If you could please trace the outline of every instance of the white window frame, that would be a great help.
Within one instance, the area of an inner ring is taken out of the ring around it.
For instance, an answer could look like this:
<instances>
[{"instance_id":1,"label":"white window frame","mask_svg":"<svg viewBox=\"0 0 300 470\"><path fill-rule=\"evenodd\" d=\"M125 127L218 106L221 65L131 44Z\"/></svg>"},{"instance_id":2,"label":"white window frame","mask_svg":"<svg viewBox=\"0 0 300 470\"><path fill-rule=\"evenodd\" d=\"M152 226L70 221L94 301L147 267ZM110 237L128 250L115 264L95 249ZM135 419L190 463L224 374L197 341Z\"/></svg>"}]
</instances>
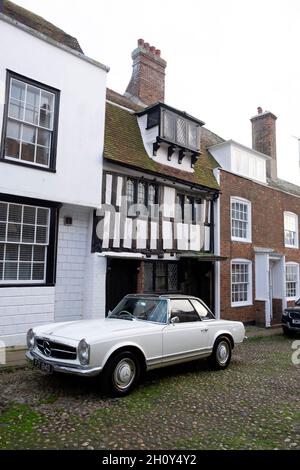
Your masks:
<instances>
[{"instance_id":1,"label":"white window frame","mask_svg":"<svg viewBox=\"0 0 300 470\"><path fill-rule=\"evenodd\" d=\"M299 230L298 219L298 215L292 212L286 211L284 213L284 246L288 248L298 249L299 247ZM287 243L286 242L285 236L286 226L286 219L287 215L289 217L293 217L295 220L295 225L296 229L295 236L295 243L294 245Z\"/></svg>"},{"instance_id":2,"label":"white window frame","mask_svg":"<svg viewBox=\"0 0 300 470\"><path fill-rule=\"evenodd\" d=\"M33 255L34 246L40 246L45 248L44 260L34 261L33 258L29 261L20 261L20 248L18 248L18 258L10 263L17 263L17 272L19 278L19 268L22 263L31 264L31 279L12 279L8 280L0 279L0 286L13 285L17 286L20 285L44 285L46 282L46 277L48 262L48 258L47 256L50 243L49 235L50 233L50 221L51 213L50 208L36 205L19 203L20 202L9 202L2 200L0 202L7 205L7 210L6 221L1 222L6 224L6 232L5 239L0 242L4 247L4 254L6 253L7 245L15 245L19 247L24 246L28 246L32 247L32 257ZM25 207L33 207L36 211L36 218L38 209L47 210L48 214L48 221L47 225L37 224L37 218L34 224L25 224L23 221L23 212ZM20 206L22 211L22 217L21 222L9 222L9 206L11 205ZM11 241L7 239L8 229L9 223L15 224L21 227L20 230L20 241ZM35 238L34 242L22 242L22 234L24 226L28 225L35 227ZM43 263L44 265L43 279L36 280L32 279L32 272L34 265L38 265ZM46 241L39 243L36 239L36 231L37 227L46 227ZM5 262L3 259L3 275L4 271Z\"/></svg>"},{"instance_id":3,"label":"white window frame","mask_svg":"<svg viewBox=\"0 0 300 470\"><path fill-rule=\"evenodd\" d=\"M285 266L285 291L286 300L289 301L297 300L300 296L299 291L299 264L296 262L287 262ZM296 281L296 295L291 297L287 296L287 278L286 280L287 269L286 269L288 266L292 266L296 267L297 280Z\"/></svg>"},{"instance_id":4,"label":"white window frame","mask_svg":"<svg viewBox=\"0 0 300 470\"><path fill-rule=\"evenodd\" d=\"M246 199L234 196L233 195L230 199L230 222L231 240L246 243L251 243L252 241L252 206L251 201L250 201ZM233 213L232 207L233 203L238 203L243 204L247 206L248 221L247 222L247 233L246 238L233 236L232 232L233 226L233 216L232 211Z\"/></svg>"},{"instance_id":5,"label":"white window frame","mask_svg":"<svg viewBox=\"0 0 300 470\"><path fill-rule=\"evenodd\" d=\"M231 260L230 271L230 286L231 286L230 290L231 306L234 307L248 306L253 305L253 290L252 269L252 260L242 259L237 258L239 259L233 259ZM232 302L232 294L233 293L232 289L233 285L232 278L232 265L234 264L244 264L248 266L248 299L245 301Z\"/></svg>"}]
</instances>

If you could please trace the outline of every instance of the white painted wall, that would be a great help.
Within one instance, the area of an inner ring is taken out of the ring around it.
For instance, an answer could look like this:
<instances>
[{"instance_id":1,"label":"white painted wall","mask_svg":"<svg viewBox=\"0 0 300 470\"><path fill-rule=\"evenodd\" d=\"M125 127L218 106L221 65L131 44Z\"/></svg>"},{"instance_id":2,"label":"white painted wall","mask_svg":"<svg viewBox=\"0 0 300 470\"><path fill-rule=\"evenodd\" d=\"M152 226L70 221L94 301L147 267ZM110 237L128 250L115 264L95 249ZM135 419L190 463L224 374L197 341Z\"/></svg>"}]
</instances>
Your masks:
<instances>
[{"instance_id":1,"label":"white painted wall","mask_svg":"<svg viewBox=\"0 0 300 470\"><path fill-rule=\"evenodd\" d=\"M26 333L28 329L35 325L40 325L54 322L55 287L17 287L15 288L0 288L0 341L3 341L6 346L17 346L26 344Z\"/></svg>"},{"instance_id":2,"label":"white painted wall","mask_svg":"<svg viewBox=\"0 0 300 470\"><path fill-rule=\"evenodd\" d=\"M269 157L244 146L231 140L211 147L208 149L223 169L259 182L265 183L267 182L266 175L266 162L269 158Z\"/></svg>"},{"instance_id":3,"label":"white painted wall","mask_svg":"<svg viewBox=\"0 0 300 470\"><path fill-rule=\"evenodd\" d=\"M195 171L191 166L191 154L185 156L183 159L181 164L178 163L178 150L174 152L170 161L168 161L168 145L163 143L161 145L157 152L157 156L153 156L153 143L155 142L158 135L158 125L150 129L146 129L147 125L147 114L142 116L138 117L138 123L140 128L141 134L145 148L149 157L158 163L169 166L176 169L192 173Z\"/></svg>"},{"instance_id":4,"label":"white painted wall","mask_svg":"<svg viewBox=\"0 0 300 470\"><path fill-rule=\"evenodd\" d=\"M59 126L57 152L57 174L0 162L0 192L30 197L70 203L86 206L97 207L100 201L105 108L106 80L106 72L101 68L77 56L48 43L0 19L0 37L5 43L5 47L0 47L0 99L0 137L2 129L6 75L7 69L60 90Z\"/></svg>"}]
</instances>

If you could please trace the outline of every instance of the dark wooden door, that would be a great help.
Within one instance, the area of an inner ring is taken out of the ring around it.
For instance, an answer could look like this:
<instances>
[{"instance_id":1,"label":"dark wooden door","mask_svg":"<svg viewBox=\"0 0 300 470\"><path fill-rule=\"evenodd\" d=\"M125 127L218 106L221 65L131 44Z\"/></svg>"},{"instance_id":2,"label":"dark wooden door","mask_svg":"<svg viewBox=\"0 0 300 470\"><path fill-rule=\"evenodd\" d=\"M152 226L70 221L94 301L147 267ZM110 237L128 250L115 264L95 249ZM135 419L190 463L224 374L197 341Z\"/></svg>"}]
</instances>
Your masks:
<instances>
[{"instance_id":1,"label":"dark wooden door","mask_svg":"<svg viewBox=\"0 0 300 470\"><path fill-rule=\"evenodd\" d=\"M123 259L108 259L106 282L106 314L116 306L125 295L135 293L137 292L137 277L138 269L140 265L140 261Z\"/></svg>"}]
</instances>

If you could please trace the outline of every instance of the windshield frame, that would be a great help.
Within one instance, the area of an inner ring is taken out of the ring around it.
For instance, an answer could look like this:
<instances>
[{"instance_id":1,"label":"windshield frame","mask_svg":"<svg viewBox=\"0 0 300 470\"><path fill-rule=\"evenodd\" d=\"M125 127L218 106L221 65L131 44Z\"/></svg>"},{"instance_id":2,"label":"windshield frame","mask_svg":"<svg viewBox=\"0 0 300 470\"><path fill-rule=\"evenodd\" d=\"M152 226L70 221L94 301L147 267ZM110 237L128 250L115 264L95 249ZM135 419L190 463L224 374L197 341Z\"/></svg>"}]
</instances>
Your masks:
<instances>
[{"instance_id":1,"label":"windshield frame","mask_svg":"<svg viewBox=\"0 0 300 470\"><path fill-rule=\"evenodd\" d=\"M143 295L139 296L133 295L128 295L124 297L121 300L112 311L111 311L107 317L107 319L111 319L109 318L116 319L134 321L139 321L147 323L151 323L157 325L162 325L164 326L168 324L170 319L170 299L166 298L158 297L154 296L144 297ZM126 299L149 300L155 301L158 302L163 301L167 303L167 314L166 321L162 322L155 321L138 318L133 315L132 314L132 318L125 318L121 316L117 315L112 317L114 310Z\"/></svg>"}]
</instances>

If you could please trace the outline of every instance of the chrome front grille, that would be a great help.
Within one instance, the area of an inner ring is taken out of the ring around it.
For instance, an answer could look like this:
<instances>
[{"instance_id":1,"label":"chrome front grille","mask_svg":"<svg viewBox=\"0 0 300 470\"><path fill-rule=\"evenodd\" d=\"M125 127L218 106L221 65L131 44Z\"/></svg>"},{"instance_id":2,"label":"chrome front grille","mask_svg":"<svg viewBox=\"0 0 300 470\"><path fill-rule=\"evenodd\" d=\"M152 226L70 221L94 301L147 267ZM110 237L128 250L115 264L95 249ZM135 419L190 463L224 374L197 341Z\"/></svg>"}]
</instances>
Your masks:
<instances>
[{"instance_id":1,"label":"chrome front grille","mask_svg":"<svg viewBox=\"0 0 300 470\"><path fill-rule=\"evenodd\" d=\"M71 346L56 342L47 339L41 338L36 338L36 342L38 350L46 357L51 358L74 360L77 358L77 352L76 348Z\"/></svg>"},{"instance_id":2,"label":"chrome front grille","mask_svg":"<svg viewBox=\"0 0 300 470\"><path fill-rule=\"evenodd\" d=\"M300 321L300 312L298 311L289 311L289 315L291 319L299 319Z\"/></svg>"}]
</instances>

